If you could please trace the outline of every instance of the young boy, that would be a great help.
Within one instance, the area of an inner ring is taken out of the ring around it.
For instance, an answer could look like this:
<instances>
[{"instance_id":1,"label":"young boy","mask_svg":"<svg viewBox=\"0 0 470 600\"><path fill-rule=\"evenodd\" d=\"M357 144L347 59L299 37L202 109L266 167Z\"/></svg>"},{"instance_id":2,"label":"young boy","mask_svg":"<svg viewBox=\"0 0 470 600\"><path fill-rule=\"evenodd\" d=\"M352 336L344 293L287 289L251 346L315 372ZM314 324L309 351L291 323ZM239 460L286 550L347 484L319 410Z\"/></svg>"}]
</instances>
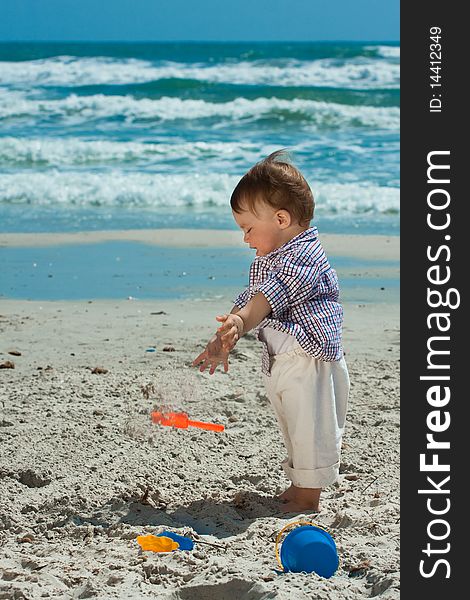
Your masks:
<instances>
[{"instance_id":1,"label":"young boy","mask_svg":"<svg viewBox=\"0 0 470 600\"><path fill-rule=\"evenodd\" d=\"M255 328L257 337L263 344L262 372L268 397L275 411L286 445L288 457L282 464L291 485L280 497L285 512L318 511L321 489L335 482L338 476L341 444L345 421L349 388L349 379L341 342L342 317L337 276L330 266L319 240L316 227L309 227L314 211L313 195L305 179L297 169L285 160L283 151L278 151L252 167L239 182L230 199L235 221L244 233L244 241L257 252L250 270L249 287L237 297L232 312L215 318L222 324L203 352L194 360L193 365L200 365L200 372L209 367L212 375L220 363L227 372L229 353L242 335Z\"/></svg>"}]
</instances>

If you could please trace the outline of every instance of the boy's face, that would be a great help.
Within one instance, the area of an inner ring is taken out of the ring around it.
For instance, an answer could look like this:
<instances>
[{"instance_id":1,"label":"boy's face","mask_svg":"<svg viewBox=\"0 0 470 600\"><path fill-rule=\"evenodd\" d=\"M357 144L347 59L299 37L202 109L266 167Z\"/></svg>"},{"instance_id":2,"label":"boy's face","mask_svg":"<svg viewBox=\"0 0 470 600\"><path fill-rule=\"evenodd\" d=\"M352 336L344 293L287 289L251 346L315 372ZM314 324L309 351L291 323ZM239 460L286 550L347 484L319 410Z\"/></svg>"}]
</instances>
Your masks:
<instances>
[{"instance_id":1,"label":"boy's face","mask_svg":"<svg viewBox=\"0 0 470 600\"><path fill-rule=\"evenodd\" d=\"M283 245L285 241L283 234L284 228L279 218L279 212L264 202L258 201L255 206L256 214L249 210L244 210L240 213L233 212L234 219L244 233L244 242L248 244L250 248L256 249L256 256L264 256Z\"/></svg>"}]
</instances>

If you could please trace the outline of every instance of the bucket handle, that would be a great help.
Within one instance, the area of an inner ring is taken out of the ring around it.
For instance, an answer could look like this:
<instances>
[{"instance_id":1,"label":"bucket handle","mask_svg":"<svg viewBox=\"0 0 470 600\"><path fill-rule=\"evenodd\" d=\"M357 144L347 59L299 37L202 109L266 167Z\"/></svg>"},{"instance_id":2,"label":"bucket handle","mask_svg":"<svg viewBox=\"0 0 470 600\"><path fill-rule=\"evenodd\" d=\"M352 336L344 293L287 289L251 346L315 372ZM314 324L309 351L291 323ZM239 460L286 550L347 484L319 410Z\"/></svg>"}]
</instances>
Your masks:
<instances>
[{"instance_id":1,"label":"bucket handle","mask_svg":"<svg viewBox=\"0 0 470 600\"><path fill-rule=\"evenodd\" d=\"M328 533L326 529L320 525L316 523L309 521L305 521L299 520L287 524L283 527L277 535L275 545L275 552L277 561L281 570L284 571L284 567L281 562L279 550L279 545L280 539L285 530L295 525L308 525L320 528L321 529Z\"/></svg>"}]
</instances>

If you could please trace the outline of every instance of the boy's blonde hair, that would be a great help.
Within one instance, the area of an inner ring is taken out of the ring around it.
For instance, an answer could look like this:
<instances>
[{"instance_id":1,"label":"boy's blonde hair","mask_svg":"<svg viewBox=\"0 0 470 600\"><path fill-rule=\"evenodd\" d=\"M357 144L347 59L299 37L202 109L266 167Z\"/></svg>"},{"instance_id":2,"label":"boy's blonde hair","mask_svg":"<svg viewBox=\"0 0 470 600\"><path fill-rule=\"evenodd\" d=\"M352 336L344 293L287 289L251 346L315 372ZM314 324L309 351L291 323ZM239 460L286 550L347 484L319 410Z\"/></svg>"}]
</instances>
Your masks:
<instances>
[{"instance_id":1,"label":"boy's blonde hair","mask_svg":"<svg viewBox=\"0 0 470 600\"><path fill-rule=\"evenodd\" d=\"M247 209L256 214L256 202L263 201L276 210L284 209L302 226L309 224L313 217L314 211L314 199L311 189L300 171L289 162L288 153L284 150L278 150L256 164L244 175L235 188L232 194L230 203L233 211L238 214Z\"/></svg>"}]
</instances>

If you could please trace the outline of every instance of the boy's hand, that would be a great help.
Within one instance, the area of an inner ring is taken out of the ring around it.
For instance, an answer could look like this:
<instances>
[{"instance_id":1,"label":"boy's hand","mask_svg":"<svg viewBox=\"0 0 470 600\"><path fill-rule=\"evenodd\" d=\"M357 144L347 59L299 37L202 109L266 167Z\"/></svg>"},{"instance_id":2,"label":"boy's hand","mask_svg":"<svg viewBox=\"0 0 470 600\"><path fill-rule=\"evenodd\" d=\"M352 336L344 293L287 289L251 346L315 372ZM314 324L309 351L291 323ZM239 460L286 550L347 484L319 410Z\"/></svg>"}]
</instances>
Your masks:
<instances>
[{"instance_id":1,"label":"boy's hand","mask_svg":"<svg viewBox=\"0 0 470 600\"><path fill-rule=\"evenodd\" d=\"M215 319L223 324L218 328L217 333L221 339L223 349L228 352L232 350L243 333L244 327L244 322L242 318L236 314L230 313L232 314L217 316Z\"/></svg>"},{"instance_id":2,"label":"boy's hand","mask_svg":"<svg viewBox=\"0 0 470 600\"><path fill-rule=\"evenodd\" d=\"M203 373L207 367L210 366L209 374L212 375L219 364L223 364L225 373L228 371L228 358L229 352L223 348L222 342L220 337L217 333L207 345L205 350L193 361L192 365L196 366L200 365L199 370Z\"/></svg>"}]
</instances>

